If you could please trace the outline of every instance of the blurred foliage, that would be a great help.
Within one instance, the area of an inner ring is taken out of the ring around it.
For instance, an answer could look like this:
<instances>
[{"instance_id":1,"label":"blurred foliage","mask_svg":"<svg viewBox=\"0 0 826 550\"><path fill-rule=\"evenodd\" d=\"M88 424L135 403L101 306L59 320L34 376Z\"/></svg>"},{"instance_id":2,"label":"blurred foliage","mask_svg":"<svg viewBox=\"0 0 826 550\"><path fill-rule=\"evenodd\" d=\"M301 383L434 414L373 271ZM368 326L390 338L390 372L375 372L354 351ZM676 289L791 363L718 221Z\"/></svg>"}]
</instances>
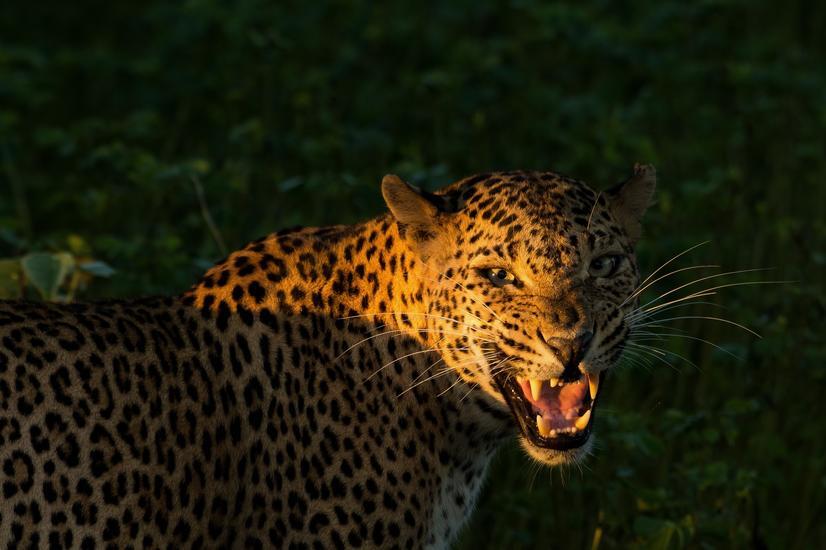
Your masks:
<instances>
[{"instance_id":1,"label":"blurred foliage","mask_svg":"<svg viewBox=\"0 0 826 550\"><path fill-rule=\"evenodd\" d=\"M108 278L116 272L107 263L87 256L88 247L81 237L72 234L67 239L68 251L50 252L32 252L17 258L0 259L0 299L14 299L38 297L47 300L61 302L68 302L73 300L78 292L84 292L94 277Z\"/></svg>"},{"instance_id":2,"label":"blurred foliage","mask_svg":"<svg viewBox=\"0 0 826 550\"><path fill-rule=\"evenodd\" d=\"M0 8L0 258L0 292L61 299L180 292L228 249L283 226L353 222L383 210L377 185L384 173L395 172L430 189L473 172L512 168L556 169L604 187L627 175L634 160L657 164L661 184L640 250L641 263L649 270L695 243L711 241L673 265L720 263L726 268L774 267L737 280L796 280L796 284L732 287L705 299L725 307L724 315L761 333L760 340L723 323L691 319L672 320L670 327L719 344L721 350L690 339L667 339L665 361L621 369L610 381L598 418L598 455L580 469L535 470L515 445L501 455L460 547L651 548L771 547L800 549L826 546L826 466L824 317L826 166L826 4L803 0L748 2L744 0L547 2L526 0L485 3L467 0L412 4L406 2L217 0L86 2L6 2Z\"/></svg>"}]
</instances>

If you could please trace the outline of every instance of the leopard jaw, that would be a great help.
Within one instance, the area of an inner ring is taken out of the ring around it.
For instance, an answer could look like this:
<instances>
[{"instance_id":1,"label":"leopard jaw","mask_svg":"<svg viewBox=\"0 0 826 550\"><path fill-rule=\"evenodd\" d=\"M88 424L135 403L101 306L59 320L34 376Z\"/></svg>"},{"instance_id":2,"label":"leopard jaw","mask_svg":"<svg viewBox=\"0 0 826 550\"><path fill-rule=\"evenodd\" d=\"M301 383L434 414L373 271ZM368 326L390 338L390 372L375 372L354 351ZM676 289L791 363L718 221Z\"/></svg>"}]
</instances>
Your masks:
<instances>
[{"instance_id":1,"label":"leopard jaw","mask_svg":"<svg viewBox=\"0 0 826 550\"><path fill-rule=\"evenodd\" d=\"M510 409L513 418L519 429L523 446L534 450L528 454L540 456L550 465L569 461L577 449L587 449L592 431L595 404L600 392L602 373L584 373L576 380L557 379L554 386L552 379L534 379L517 376L510 378L497 374L492 378L499 390L499 394Z\"/></svg>"},{"instance_id":2,"label":"leopard jaw","mask_svg":"<svg viewBox=\"0 0 826 550\"><path fill-rule=\"evenodd\" d=\"M572 384L584 384L587 379L589 395L591 402L587 410L575 418L567 418L566 420L574 420L573 425L560 426L557 418L549 412L537 411L536 418L537 429L541 437L555 437L561 434L575 434L586 429L590 422L593 406L599 387L599 375L584 374L585 380L580 379ZM530 398L535 402L539 402L544 390L546 394L551 392L543 389L547 387L550 389L562 388L573 383L560 381L558 377L545 380L532 378L528 379L517 377L517 383L524 388L530 387Z\"/></svg>"}]
</instances>

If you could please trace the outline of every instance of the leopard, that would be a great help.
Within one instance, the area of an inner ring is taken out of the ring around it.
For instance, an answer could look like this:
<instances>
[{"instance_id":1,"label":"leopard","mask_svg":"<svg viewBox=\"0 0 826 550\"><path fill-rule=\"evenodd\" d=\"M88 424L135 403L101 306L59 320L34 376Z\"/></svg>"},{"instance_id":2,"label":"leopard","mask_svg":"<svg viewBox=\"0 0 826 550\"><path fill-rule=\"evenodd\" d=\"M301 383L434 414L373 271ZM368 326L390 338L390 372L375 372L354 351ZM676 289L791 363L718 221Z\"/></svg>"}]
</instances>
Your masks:
<instances>
[{"instance_id":1,"label":"leopard","mask_svg":"<svg viewBox=\"0 0 826 550\"><path fill-rule=\"evenodd\" d=\"M61 303L9 300L0 303L0 546L14 548L449 548L475 507L493 457L502 446L516 438L531 459L550 466L579 463L591 452L597 403L629 337L628 317L640 276L634 251L656 182L654 167L637 164L629 177L599 193L578 179L546 171L491 172L465 178L430 193L389 174L380 183L387 212L357 224L283 230L254 241L214 265L189 289L176 296Z\"/></svg>"}]
</instances>

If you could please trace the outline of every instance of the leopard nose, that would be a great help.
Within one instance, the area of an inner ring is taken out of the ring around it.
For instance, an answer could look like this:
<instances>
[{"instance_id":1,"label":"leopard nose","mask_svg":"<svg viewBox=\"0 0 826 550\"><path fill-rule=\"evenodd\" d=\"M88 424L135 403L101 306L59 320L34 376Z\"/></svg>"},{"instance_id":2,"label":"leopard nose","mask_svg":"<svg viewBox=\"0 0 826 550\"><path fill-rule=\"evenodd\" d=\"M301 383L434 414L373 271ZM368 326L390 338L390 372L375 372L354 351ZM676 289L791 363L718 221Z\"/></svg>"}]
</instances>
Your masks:
<instances>
[{"instance_id":1,"label":"leopard nose","mask_svg":"<svg viewBox=\"0 0 826 550\"><path fill-rule=\"evenodd\" d=\"M547 345L563 366L563 372L561 378L575 380L580 377L579 364L587 353L593 339L594 334L592 330L587 329L582 331L575 338L560 338L556 337L548 338L544 338Z\"/></svg>"}]
</instances>

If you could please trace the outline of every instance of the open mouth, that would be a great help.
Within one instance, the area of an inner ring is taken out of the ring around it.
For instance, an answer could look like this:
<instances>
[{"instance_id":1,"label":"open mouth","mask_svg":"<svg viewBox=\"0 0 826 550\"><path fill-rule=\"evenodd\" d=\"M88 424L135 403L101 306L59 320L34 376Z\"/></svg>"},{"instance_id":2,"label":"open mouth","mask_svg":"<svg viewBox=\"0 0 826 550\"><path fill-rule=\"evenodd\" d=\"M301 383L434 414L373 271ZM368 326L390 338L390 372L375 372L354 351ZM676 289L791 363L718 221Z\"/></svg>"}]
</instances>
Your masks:
<instances>
[{"instance_id":1,"label":"open mouth","mask_svg":"<svg viewBox=\"0 0 826 550\"><path fill-rule=\"evenodd\" d=\"M599 391L600 383L604 373L596 375L582 374L578 380L563 381L558 379L543 380L522 378L513 378L506 375L495 375L494 378L519 425L524 436L535 446L557 450L565 450L579 447L585 443L590 435L593 418L593 410Z\"/></svg>"}]
</instances>

